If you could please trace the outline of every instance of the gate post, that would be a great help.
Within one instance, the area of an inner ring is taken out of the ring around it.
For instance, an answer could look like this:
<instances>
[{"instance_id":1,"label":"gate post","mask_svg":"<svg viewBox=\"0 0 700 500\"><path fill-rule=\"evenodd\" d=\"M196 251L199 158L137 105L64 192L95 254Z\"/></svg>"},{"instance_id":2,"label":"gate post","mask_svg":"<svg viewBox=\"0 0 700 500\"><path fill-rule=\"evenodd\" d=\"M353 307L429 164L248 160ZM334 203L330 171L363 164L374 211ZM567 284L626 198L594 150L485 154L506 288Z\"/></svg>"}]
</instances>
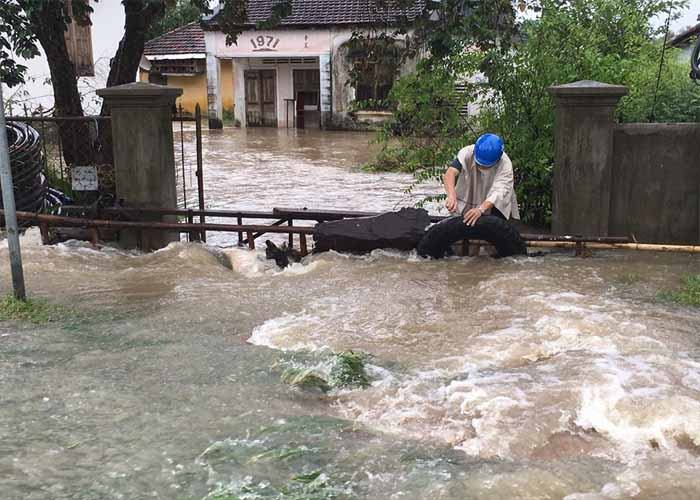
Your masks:
<instances>
[{"instance_id":1,"label":"gate post","mask_svg":"<svg viewBox=\"0 0 700 500\"><path fill-rule=\"evenodd\" d=\"M117 200L123 200L124 206L139 208L177 208L177 200L172 121L172 111L176 98L182 94L182 89L172 88L146 83L137 82L98 90L97 94L104 98L111 110L114 162ZM120 231L120 243L128 248L138 247L148 251L166 247L170 242L179 241L179 234L160 231L143 230L140 236L138 231ZM153 220L162 221L163 217L154 215Z\"/></svg>"},{"instance_id":2,"label":"gate post","mask_svg":"<svg viewBox=\"0 0 700 500\"><path fill-rule=\"evenodd\" d=\"M554 97L556 112L554 135L555 141L555 159L553 185L552 231L556 234L572 234L588 236L608 236L609 224L613 150L613 135L615 124L614 111L620 99L629 92L627 87L591 81L580 81L575 83L549 87L548 92Z\"/></svg>"}]
</instances>

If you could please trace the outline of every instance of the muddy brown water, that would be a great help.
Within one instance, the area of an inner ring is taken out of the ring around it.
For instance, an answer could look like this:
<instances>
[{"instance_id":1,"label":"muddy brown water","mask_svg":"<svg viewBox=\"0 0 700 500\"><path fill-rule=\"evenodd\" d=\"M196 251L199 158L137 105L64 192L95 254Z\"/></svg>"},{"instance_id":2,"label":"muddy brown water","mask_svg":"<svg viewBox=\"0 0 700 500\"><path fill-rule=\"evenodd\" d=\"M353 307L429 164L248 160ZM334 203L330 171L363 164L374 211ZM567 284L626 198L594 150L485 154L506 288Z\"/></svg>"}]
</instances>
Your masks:
<instances>
[{"instance_id":1,"label":"muddy brown water","mask_svg":"<svg viewBox=\"0 0 700 500\"><path fill-rule=\"evenodd\" d=\"M0 322L0 497L10 499L192 499L215 498L502 499L697 498L700 487L700 311L659 301L658 291L679 288L682 276L700 273L698 257L647 253L598 253L586 260L563 254L495 261L483 258L424 261L411 254L381 251L361 257L328 253L279 271L258 252L181 243L149 255L75 243L43 247L35 230L22 238L28 290L34 295L76 309L79 313L44 326L12 322ZM382 210L403 197L404 176L370 176L357 170L367 136L288 136L284 133L227 131L207 139L209 171L230 183L229 190L217 185L222 206L238 207L234 199L267 184L266 201L246 198L251 207L300 201L288 172L277 185L273 173L302 161L317 173L296 172L306 183L327 176L336 180L317 190L332 208L354 208L352 198ZM311 368L326 374L331 353L350 349L368 353L371 388L322 394L292 390L279 380L286 367ZM0 285L4 294L10 283L5 242L0 245ZM262 143L284 143L273 157L266 156ZM234 143L247 165L221 150Z\"/></svg>"}]
</instances>

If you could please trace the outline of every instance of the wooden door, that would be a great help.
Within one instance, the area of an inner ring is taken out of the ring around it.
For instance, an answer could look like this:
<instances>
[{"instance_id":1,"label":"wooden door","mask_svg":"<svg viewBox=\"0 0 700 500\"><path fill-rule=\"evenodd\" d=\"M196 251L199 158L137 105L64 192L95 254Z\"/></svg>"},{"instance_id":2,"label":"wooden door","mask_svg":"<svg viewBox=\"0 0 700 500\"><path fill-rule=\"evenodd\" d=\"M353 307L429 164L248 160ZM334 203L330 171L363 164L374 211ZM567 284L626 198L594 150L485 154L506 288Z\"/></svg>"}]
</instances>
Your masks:
<instances>
[{"instance_id":1,"label":"wooden door","mask_svg":"<svg viewBox=\"0 0 700 500\"><path fill-rule=\"evenodd\" d=\"M276 74L275 70L250 70L244 72L245 84L246 114L247 125L252 127L259 126L277 127L276 84Z\"/></svg>"}]
</instances>

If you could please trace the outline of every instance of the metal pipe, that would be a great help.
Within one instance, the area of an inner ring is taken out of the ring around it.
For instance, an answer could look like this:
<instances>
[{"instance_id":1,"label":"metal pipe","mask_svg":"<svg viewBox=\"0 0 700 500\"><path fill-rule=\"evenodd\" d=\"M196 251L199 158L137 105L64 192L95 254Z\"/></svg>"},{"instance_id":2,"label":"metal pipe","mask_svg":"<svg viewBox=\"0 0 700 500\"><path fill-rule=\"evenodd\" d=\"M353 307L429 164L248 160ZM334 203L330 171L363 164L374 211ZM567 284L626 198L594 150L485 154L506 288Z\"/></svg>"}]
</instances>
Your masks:
<instances>
[{"instance_id":1,"label":"metal pipe","mask_svg":"<svg viewBox=\"0 0 700 500\"><path fill-rule=\"evenodd\" d=\"M199 210L203 212L205 208L204 187L203 168L202 139L201 110L199 105L197 102L195 109L196 141L196 154L197 168L196 172L198 193ZM200 223L205 225L205 214L200 214ZM206 231L202 231L201 240L206 243Z\"/></svg>"},{"instance_id":2,"label":"metal pipe","mask_svg":"<svg viewBox=\"0 0 700 500\"><path fill-rule=\"evenodd\" d=\"M111 116L98 116L76 117L48 117L44 116L38 117L7 116L7 121L16 121L28 123L41 122L53 122L58 123L68 121L107 121L111 120Z\"/></svg>"},{"instance_id":3,"label":"metal pipe","mask_svg":"<svg viewBox=\"0 0 700 500\"><path fill-rule=\"evenodd\" d=\"M316 230L312 227L296 226L292 228L287 227L260 225L200 224L122 221L75 218L21 211L16 213L17 219L31 221L39 223L44 222L50 226L65 227L102 227L114 229L147 229L184 232L207 230L221 232L244 232L252 234L259 233L266 233L287 234L291 232L298 234L313 234ZM0 209L0 215L4 215L4 211Z\"/></svg>"},{"instance_id":4,"label":"metal pipe","mask_svg":"<svg viewBox=\"0 0 700 500\"><path fill-rule=\"evenodd\" d=\"M613 250L617 249L643 251L667 252L678 253L700 253L700 246L692 245L649 244L633 243L588 243L584 242L584 248L588 249L603 250ZM543 248L555 248L576 249L576 243L572 242L532 241L527 243L529 247Z\"/></svg>"},{"instance_id":5,"label":"metal pipe","mask_svg":"<svg viewBox=\"0 0 700 500\"><path fill-rule=\"evenodd\" d=\"M4 106L2 91L2 85L0 85L0 181L2 193L3 206L7 235L14 297L19 300L26 301L26 292L22 262L14 194L14 188L10 162Z\"/></svg>"}]
</instances>

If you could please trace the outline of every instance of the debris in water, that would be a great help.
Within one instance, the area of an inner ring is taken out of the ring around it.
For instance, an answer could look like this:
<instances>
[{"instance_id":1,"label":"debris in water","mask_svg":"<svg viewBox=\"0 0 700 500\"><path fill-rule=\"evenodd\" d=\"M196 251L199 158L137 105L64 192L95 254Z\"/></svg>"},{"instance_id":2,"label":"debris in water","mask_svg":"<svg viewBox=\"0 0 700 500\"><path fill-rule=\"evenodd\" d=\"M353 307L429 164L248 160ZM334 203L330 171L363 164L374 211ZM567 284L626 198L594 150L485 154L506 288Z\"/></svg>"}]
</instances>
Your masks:
<instances>
[{"instance_id":1,"label":"debris in water","mask_svg":"<svg viewBox=\"0 0 700 500\"><path fill-rule=\"evenodd\" d=\"M351 351L347 351L336 355L334 363L330 373L330 384L335 388L367 388L370 384L369 379L365 367L365 355Z\"/></svg>"},{"instance_id":2,"label":"debris in water","mask_svg":"<svg viewBox=\"0 0 700 500\"><path fill-rule=\"evenodd\" d=\"M303 369L292 367L286 369L281 376L282 381L293 386L308 390L319 390L326 393L332 389L364 389L370 385L369 377L366 371L365 362L367 355L351 351L346 351L332 356L330 371L327 376L321 374L314 368Z\"/></svg>"},{"instance_id":3,"label":"debris in water","mask_svg":"<svg viewBox=\"0 0 700 500\"><path fill-rule=\"evenodd\" d=\"M293 262L300 262L302 258L301 253L291 248L287 247L287 243L283 243L281 247L279 247L269 240L266 240L266 258L270 260L274 260L279 267L284 269L290 265L290 257Z\"/></svg>"},{"instance_id":4,"label":"debris in water","mask_svg":"<svg viewBox=\"0 0 700 500\"><path fill-rule=\"evenodd\" d=\"M281 377L282 381L292 386L307 390L319 390L323 392L327 392L332 388L327 381L311 369L306 369L302 370L294 368L289 368L284 371Z\"/></svg>"}]
</instances>

